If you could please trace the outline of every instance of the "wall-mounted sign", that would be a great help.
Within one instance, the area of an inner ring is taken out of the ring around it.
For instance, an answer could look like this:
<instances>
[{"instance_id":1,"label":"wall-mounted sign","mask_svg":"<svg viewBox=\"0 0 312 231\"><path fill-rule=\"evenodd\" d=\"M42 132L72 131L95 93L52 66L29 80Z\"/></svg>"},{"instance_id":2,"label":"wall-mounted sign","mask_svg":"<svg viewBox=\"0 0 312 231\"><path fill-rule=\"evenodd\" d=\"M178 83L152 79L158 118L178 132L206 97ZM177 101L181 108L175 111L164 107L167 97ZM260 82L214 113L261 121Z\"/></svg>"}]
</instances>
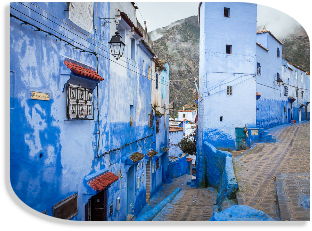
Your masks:
<instances>
[{"instance_id":1,"label":"wall-mounted sign","mask_svg":"<svg viewBox=\"0 0 312 231\"><path fill-rule=\"evenodd\" d=\"M258 130L251 130L251 135L258 135Z\"/></svg>"},{"instance_id":2,"label":"wall-mounted sign","mask_svg":"<svg viewBox=\"0 0 312 231\"><path fill-rule=\"evenodd\" d=\"M31 99L40 100L47 100L48 102L50 94L48 93L43 93L39 92L31 91Z\"/></svg>"}]
</instances>

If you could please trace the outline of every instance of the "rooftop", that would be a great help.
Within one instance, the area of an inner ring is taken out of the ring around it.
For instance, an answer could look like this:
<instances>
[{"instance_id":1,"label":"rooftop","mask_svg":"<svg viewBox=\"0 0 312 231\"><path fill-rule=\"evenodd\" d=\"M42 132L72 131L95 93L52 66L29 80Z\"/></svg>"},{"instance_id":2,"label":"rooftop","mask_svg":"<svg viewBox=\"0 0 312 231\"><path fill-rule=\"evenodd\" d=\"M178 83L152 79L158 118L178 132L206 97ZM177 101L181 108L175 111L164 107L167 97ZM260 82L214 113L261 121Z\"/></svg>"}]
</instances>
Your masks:
<instances>
[{"instance_id":1,"label":"rooftop","mask_svg":"<svg viewBox=\"0 0 312 231\"><path fill-rule=\"evenodd\" d=\"M270 31L266 30L261 30L263 31L257 31L256 33L258 34L269 33L276 41L282 45L283 45L281 41L274 36Z\"/></svg>"}]
</instances>

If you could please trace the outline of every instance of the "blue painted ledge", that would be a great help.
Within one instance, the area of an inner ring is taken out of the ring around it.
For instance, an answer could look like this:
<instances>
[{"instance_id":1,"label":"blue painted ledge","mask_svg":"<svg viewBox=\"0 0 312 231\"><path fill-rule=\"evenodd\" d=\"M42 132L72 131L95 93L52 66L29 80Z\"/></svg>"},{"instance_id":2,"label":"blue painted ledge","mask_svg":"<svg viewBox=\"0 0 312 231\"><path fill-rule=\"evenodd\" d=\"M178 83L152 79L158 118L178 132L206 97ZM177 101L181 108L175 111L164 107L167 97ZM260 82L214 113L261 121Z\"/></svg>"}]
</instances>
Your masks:
<instances>
[{"instance_id":1,"label":"blue painted ledge","mask_svg":"<svg viewBox=\"0 0 312 231\"><path fill-rule=\"evenodd\" d=\"M166 198L162 201L156 206L154 208L138 217L135 221L151 221L165 206L173 200L178 193L182 190L181 188L177 188Z\"/></svg>"}]
</instances>

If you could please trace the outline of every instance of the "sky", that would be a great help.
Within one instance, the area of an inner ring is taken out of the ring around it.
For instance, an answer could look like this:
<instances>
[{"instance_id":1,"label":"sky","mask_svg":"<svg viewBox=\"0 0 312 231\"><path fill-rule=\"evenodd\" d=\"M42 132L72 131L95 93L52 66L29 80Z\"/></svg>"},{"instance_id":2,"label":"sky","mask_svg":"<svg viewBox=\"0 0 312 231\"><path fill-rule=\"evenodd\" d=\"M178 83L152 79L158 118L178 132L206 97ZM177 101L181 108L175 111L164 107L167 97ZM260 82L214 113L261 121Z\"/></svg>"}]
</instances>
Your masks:
<instances>
[{"instance_id":1,"label":"sky","mask_svg":"<svg viewBox=\"0 0 312 231\"><path fill-rule=\"evenodd\" d=\"M271 31L275 36L281 39L288 35L290 33L294 31L296 27L301 26L293 17L299 18L301 22L309 18L301 13L305 6L304 2L308 2L306 1L296 0L297 4L293 4L294 1L278 1L258 1L262 4L258 4L257 9L257 24L262 29L264 24L266 29ZM146 20L148 32L152 31L158 28L164 27L175 21L195 15L198 15L198 10L199 2L135 2L139 8L137 11L137 18L143 26ZM291 12L292 17L286 14ZM256 1L248 1L250 2L257 3ZM282 12L284 9L287 13Z\"/></svg>"}]
</instances>

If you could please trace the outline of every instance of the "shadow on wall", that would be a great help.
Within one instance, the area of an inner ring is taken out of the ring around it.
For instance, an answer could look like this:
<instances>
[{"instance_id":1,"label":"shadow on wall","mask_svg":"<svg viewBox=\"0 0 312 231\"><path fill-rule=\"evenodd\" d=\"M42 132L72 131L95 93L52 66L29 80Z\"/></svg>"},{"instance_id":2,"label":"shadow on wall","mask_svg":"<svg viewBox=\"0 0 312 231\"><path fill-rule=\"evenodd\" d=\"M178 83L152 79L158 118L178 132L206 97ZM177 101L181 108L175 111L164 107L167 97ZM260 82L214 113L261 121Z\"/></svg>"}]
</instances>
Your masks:
<instances>
[{"instance_id":1,"label":"shadow on wall","mask_svg":"<svg viewBox=\"0 0 312 231\"><path fill-rule=\"evenodd\" d=\"M236 197L236 193L238 186L235 176L233 167L232 156L229 152L217 150L214 146L207 142L204 142L202 157L202 161L197 165L197 172L200 172L197 176L197 185L200 187L213 187L218 190L218 194L216 202L219 211L223 210L222 209L222 202L227 199L233 199Z\"/></svg>"}]
</instances>

